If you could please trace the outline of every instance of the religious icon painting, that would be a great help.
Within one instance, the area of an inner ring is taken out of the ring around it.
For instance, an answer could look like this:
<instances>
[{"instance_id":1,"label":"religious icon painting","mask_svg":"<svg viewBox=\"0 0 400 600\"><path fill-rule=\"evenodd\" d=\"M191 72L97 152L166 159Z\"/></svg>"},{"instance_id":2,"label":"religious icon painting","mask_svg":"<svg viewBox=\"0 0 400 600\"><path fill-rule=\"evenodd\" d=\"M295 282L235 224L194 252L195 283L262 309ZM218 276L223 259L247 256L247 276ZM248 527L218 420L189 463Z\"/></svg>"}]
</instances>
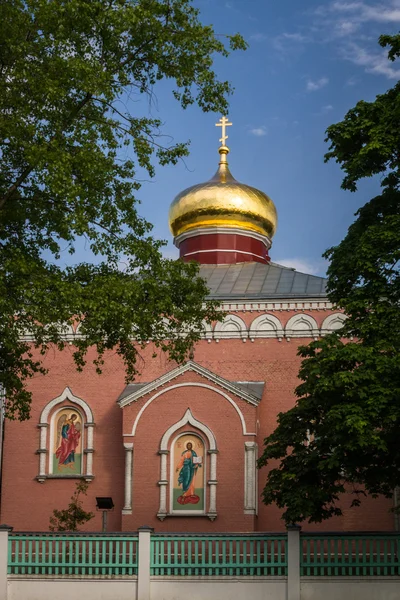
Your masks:
<instances>
[{"instance_id":1,"label":"religious icon painting","mask_svg":"<svg viewBox=\"0 0 400 600\"><path fill-rule=\"evenodd\" d=\"M204 443L202 439L192 434L184 434L176 439L173 445L172 460L173 476L172 511L175 513L200 512L204 512L204 501L205 491L204 486L205 472L205 454Z\"/></svg>"},{"instance_id":2,"label":"religious icon painting","mask_svg":"<svg viewBox=\"0 0 400 600\"><path fill-rule=\"evenodd\" d=\"M53 425L54 429L53 434L52 471L53 475L68 475L81 474L82 470L82 419L80 413L71 408L67 408L57 412Z\"/></svg>"}]
</instances>

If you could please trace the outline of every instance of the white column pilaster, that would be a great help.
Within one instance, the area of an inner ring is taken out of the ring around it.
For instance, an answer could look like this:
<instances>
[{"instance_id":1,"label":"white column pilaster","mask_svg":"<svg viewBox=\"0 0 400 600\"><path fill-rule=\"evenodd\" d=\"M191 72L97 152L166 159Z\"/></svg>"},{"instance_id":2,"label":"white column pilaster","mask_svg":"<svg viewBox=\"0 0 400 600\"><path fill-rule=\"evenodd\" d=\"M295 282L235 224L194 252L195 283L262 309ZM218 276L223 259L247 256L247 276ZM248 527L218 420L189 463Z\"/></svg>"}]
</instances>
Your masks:
<instances>
[{"instance_id":1,"label":"white column pilaster","mask_svg":"<svg viewBox=\"0 0 400 600\"><path fill-rule=\"evenodd\" d=\"M160 488L160 499L159 510L157 516L162 522L167 515L167 488L168 484L167 471L167 459L169 452L168 450L160 450L159 452L161 460L160 461L160 479L158 483Z\"/></svg>"},{"instance_id":2,"label":"white column pilaster","mask_svg":"<svg viewBox=\"0 0 400 600\"><path fill-rule=\"evenodd\" d=\"M8 536L13 528L7 525L1 525L0 528L0 600L7 600L8 590L7 571L8 573Z\"/></svg>"},{"instance_id":3,"label":"white column pilaster","mask_svg":"<svg viewBox=\"0 0 400 600\"><path fill-rule=\"evenodd\" d=\"M244 514L256 514L257 510L256 483L256 471L257 449L257 443L252 441L250 442L245 442L245 468L244 472L245 476L244 489L245 493L244 496Z\"/></svg>"},{"instance_id":4,"label":"white column pilaster","mask_svg":"<svg viewBox=\"0 0 400 600\"><path fill-rule=\"evenodd\" d=\"M94 477L93 476L93 435L94 425L95 424L91 423L86 424L87 432L86 455L86 471L85 475L90 478Z\"/></svg>"},{"instance_id":5,"label":"white column pilaster","mask_svg":"<svg viewBox=\"0 0 400 600\"><path fill-rule=\"evenodd\" d=\"M288 565L287 588L287 600L300 600L301 595L300 578L300 541L301 543L300 535L301 527L297 525L287 526L288 539L287 537L287 555Z\"/></svg>"},{"instance_id":6,"label":"white column pilaster","mask_svg":"<svg viewBox=\"0 0 400 600\"><path fill-rule=\"evenodd\" d=\"M46 423L39 424L40 431L39 452L38 450L39 456L39 474L37 480L43 482L46 477L46 469L47 447L47 434L48 424Z\"/></svg>"},{"instance_id":7,"label":"white column pilaster","mask_svg":"<svg viewBox=\"0 0 400 600\"><path fill-rule=\"evenodd\" d=\"M216 503L216 499L217 473L217 450L209 450L210 458L210 478L208 482L210 489L210 494L209 509L207 513L208 517L213 521L217 516Z\"/></svg>"},{"instance_id":8,"label":"white column pilaster","mask_svg":"<svg viewBox=\"0 0 400 600\"><path fill-rule=\"evenodd\" d=\"M132 481L133 459L133 443L124 443L125 455L125 475L124 498L124 506L122 510L122 514L132 514Z\"/></svg>"},{"instance_id":9,"label":"white column pilaster","mask_svg":"<svg viewBox=\"0 0 400 600\"><path fill-rule=\"evenodd\" d=\"M139 542L138 543L138 564L137 587L137 600L150 600L150 576L151 554L151 533L155 530L148 526L143 526L138 529Z\"/></svg>"}]
</instances>

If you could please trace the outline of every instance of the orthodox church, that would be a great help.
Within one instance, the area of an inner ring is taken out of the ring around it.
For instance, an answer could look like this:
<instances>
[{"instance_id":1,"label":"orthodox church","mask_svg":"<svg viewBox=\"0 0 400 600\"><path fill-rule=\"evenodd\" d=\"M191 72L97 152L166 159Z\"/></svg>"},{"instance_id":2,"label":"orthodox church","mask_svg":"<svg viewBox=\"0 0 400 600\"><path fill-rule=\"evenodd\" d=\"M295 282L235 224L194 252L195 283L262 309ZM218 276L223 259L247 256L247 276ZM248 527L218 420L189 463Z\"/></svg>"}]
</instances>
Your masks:
<instances>
[{"instance_id":1,"label":"orthodox church","mask_svg":"<svg viewBox=\"0 0 400 600\"><path fill-rule=\"evenodd\" d=\"M72 357L74 340L80 331L69 330L70 350L48 352L44 362L49 375L32 379L28 385L33 394L31 420L22 423L6 421L4 429L2 476L1 521L20 531L47 531L52 510L66 508L78 480L90 482L83 507L96 515L83 529L101 531L101 513L96 510L96 497L111 497L114 507L108 516L108 531L132 531L145 524L160 532L243 532L284 530L278 507L263 505L259 496L266 479L266 470L258 470L256 464L265 437L274 430L278 413L293 407L300 363L297 347L341 327L345 316L331 305L326 295L324 279L273 263L268 255L277 224L277 213L273 201L262 191L238 182L229 171L226 126L230 124L224 116L220 121L222 132L218 170L210 180L182 191L172 203L168 220L182 261L196 260L201 266L201 275L207 282L210 298L219 300L226 315L222 322L204 328L202 339L197 343L191 360L178 366L162 355L154 360L150 343L144 353L143 368L135 384L124 385L125 370L117 354L109 354L100 377L89 362L82 373L77 372ZM342 498L344 515L319 525L320 530L394 530L394 519L389 500L366 498L360 508L350 508L351 498Z\"/></svg>"}]
</instances>

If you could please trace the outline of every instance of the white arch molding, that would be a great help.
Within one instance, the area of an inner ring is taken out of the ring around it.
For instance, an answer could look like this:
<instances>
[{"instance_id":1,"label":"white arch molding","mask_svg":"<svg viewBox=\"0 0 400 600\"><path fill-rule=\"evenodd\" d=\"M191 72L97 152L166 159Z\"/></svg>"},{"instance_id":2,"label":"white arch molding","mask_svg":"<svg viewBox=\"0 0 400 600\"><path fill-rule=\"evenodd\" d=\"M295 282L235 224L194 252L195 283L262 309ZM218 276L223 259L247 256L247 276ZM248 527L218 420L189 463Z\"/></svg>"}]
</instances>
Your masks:
<instances>
[{"instance_id":1,"label":"white arch molding","mask_svg":"<svg viewBox=\"0 0 400 600\"><path fill-rule=\"evenodd\" d=\"M294 337L312 337L315 339L319 337L319 330L318 325L315 319L309 315L304 313L292 316L286 324L285 331L285 337L289 338Z\"/></svg>"},{"instance_id":2,"label":"white arch molding","mask_svg":"<svg viewBox=\"0 0 400 600\"><path fill-rule=\"evenodd\" d=\"M325 318L321 326L321 335L325 335L334 331L337 331L343 327L344 323L347 318L345 314L341 313L334 313Z\"/></svg>"},{"instance_id":3,"label":"white arch molding","mask_svg":"<svg viewBox=\"0 0 400 600\"><path fill-rule=\"evenodd\" d=\"M172 509L168 513L167 506L167 488L169 483L172 482L172 475L168 481L167 459L169 452L168 448L172 436L180 429L186 425L190 425L195 429L202 433L207 439L209 447L208 452L210 455L210 476L207 482L210 492L209 511L205 513L212 522L217 517L216 506L216 492L217 480L216 476L217 470L217 444L216 439L211 429L206 425L194 417L190 409L188 408L182 418L167 429L161 439L159 452L160 456L160 481L158 482L160 490L160 502L157 516L162 522L167 516L172 514ZM191 516L186 513L181 516ZM199 516L198 512L192 516ZM173 516L178 516L175 512ZM203 489L206 493L207 488Z\"/></svg>"},{"instance_id":4,"label":"white arch molding","mask_svg":"<svg viewBox=\"0 0 400 600\"><path fill-rule=\"evenodd\" d=\"M75 396L72 392L69 387L66 387L60 396L57 397L50 401L43 409L41 413L40 420L40 424L48 423L48 417L53 408L58 404L60 404L66 400L71 402L80 406L85 414L86 421L88 424L93 422L93 415L90 407L85 401L80 398Z\"/></svg>"},{"instance_id":5,"label":"white arch molding","mask_svg":"<svg viewBox=\"0 0 400 600\"><path fill-rule=\"evenodd\" d=\"M188 424L202 432L208 440L209 448L211 450L217 450L216 439L211 429L209 429L206 425L194 418L190 409L188 408L181 420L170 426L168 430L164 434L161 440L160 445L160 451L164 451L168 449L170 439L178 429Z\"/></svg>"},{"instance_id":6,"label":"white arch molding","mask_svg":"<svg viewBox=\"0 0 400 600\"><path fill-rule=\"evenodd\" d=\"M123 434L127 437L135 436L137 427L140 419L143 413L152 402L160 396L171 390L183 387L200 387L212 390L226 399L233 407L236 411L239 417L241 422L243 435L248 436L256 436L256 433L248 432L247 431L245 420L242 412L233 399L220 389L211 385L197 382L184 382L186 383L175 384L161 390L151 397L140 410L134 422L131 434Z\"/></svg>"},{"instance_id":7,"label":"white arch molding","mask_svg":"<svg viewBox=\"0 0 400 600\"><path fill-rule=\"evenodd\" d=\"M269 314L261 315L252 321L249 330L249 337L252 342L256 338L275 338L282 339L284 336L284 332L280 320L274 315Z\"/></svg>"},{"instance_id":8,"label":"white arch molding","mask_svg":"<svg viewBox=\"0 0 400 600\"><path fill-rule=\"evenodd\" d=\"M93 479L93 432L94 424L92 411L89 405L81 398L75 396L67 386L61 394L49 402L42 410L38 426L40 429L40 440L38 453L39 455L39 473L36 479L42 483L50 476L46 471L46 456L48 453L48 448L47 431L49 427L49 416L52 411L57 405L61 405L65 401L69 402L73 405L80 407L81 411L85 416L85 422L84 426L87 428L86 439L86 447L83 451L83 455L86 455L85 468L83 471L83 477L87 480ZM62 476L55 476L59 478Z\"/></svg>"},{"instance_id":9,"label":"white arch molding","mask_svg":"<svg viewBox=\"0 0 400 600\"><path fill-rule=\"evenodd\" d=\"M203 320L202 323L203 330L201 336L202 339L207 339L210 344L213 337L213 330L211 324Z\"/></svg>"},{"instance_id":10,"label":"white arch molding","mask_svg":"<svg viewBox=\"0 0 400 600\"><path fill-rule=\"evenodd\" d=\"M233 338L237 338L246 341L248 337L248 333L247 328L245 322L241 318L237 316L232 314L228 314L222 322L217 322L214 329L214 337L217 342L220 339Z\"/></svg>"}]
</instances>

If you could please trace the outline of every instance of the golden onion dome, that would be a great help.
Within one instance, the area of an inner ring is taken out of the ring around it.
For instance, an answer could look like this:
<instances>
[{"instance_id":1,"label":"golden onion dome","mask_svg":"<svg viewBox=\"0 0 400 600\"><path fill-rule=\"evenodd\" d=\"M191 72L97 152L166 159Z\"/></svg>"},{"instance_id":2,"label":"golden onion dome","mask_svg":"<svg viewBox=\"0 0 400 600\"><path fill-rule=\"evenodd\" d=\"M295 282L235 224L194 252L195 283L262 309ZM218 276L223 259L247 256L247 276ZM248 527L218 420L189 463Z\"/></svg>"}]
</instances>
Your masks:
<instances>
[{"instance_id":1,"label":"golden onion dome","mask_svg":"<svg viewBox=\"0 0 400 600\"><path fill-rule=\"evenodd\" d=\"M230 149L223 144L219 149L220 158L219 167L215 175L207 182L189 187L176 196L170 207L169 216L169 224L172 233L175 237L192 230L204 227L224 227L242 229L255 232L272 238L276 230L277 224L277 213L273 201L263 192L255 188L239 182L233 177L228 167L227 158Z\"/></svg>"}]
</instances>

